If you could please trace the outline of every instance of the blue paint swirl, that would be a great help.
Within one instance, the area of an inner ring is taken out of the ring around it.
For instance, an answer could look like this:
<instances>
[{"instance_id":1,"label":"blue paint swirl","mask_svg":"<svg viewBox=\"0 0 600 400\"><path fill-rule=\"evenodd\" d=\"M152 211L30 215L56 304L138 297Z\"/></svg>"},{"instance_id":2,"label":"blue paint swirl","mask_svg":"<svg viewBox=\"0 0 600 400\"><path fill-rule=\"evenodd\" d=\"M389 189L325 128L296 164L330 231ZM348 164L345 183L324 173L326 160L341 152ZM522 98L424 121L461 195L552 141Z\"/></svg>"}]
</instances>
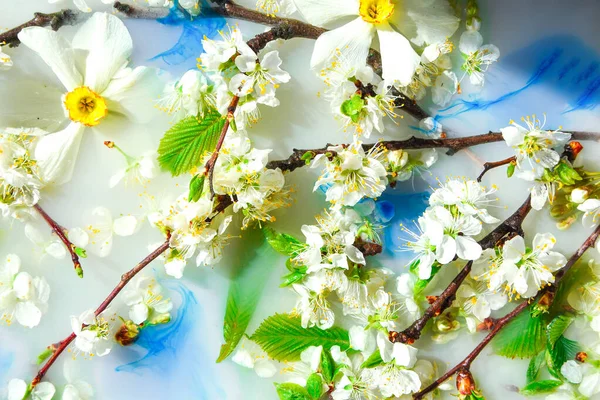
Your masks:
<instances>
[{"instance_id":1,"label":"blue paint swirl","mask_svg":"<svg viewBox=\"0 0 600 400\"><path fill-rule=\"evenodd\" d=\"M202 39L206 36L213 39L226 24L226 20L221 16L212 11L210 7L206 1L202 1L202 13L196 17L192 17L186 12L180 9L176 0L174 6L170 9L169 14L165 17L156 20L161 24L175 26L182 26L183 30L179 39L173 47L155 56L150 60L162 59L166 64L173 65L178 65L186 61L191 59L195 60L203 51Z\"/></svg>"},{"instance_id":2,"label":"blue paint swirl","mask_svg":"<svg viewBox=\"0 0 600 400\"><path fill-rule=\"evenodd\" d=\"M600 55L580 38L567 35L559 35L545 38L501 58L497 65L493 65L487 74L489 79L486 88L487 98L460 99L444 109L439 110L435 118L438 121L457 117L467 112L488 110L494 107L494 117L505 122L514 117L532 112L538 113L547 112L549 117L548 124L552 127L558 126L560 115L579 110L593 110L600 102ZM505 83L500 75L502 71L508 73ZM553 121L553 116L558 119Z\"/></svg>"},{"instance_id":3,"label":"blue paint swirl","mask_svg":"<svg viewBox=\"0 0 600 400\"><path fill-rule=\"evenodd\" d=\"M188 398L200 399L225 398L225 393L218 385L218 381L213 373L214 369L213 360L208 360L201 338L201 328L196 324L202 320L203 311L191 290L187 289L180 281L168 280L160 282L163 287L179 294L181 302L172 321L167 324L148 327L142 330L135 346L147 350L146 354L137 360L117 367L115 371L134 373L138 375L144 374L148 371L154 372L155 377L172 388L176 388L177 393L170 393L179 399Z\"/></svg>"}]
</instances>

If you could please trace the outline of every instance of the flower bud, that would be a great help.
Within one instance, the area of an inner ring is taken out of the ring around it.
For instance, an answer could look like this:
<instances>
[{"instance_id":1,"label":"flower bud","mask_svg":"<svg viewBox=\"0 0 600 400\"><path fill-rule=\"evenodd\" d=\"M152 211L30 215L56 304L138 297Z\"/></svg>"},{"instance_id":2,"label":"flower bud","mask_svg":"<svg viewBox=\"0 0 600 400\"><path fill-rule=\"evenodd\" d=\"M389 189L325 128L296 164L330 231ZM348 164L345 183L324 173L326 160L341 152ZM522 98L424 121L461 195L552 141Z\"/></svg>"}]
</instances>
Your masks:
<instances>
[{"instance_id":1,"label":"flower bud","mask_svg":"<svg viewBox=\"0 0 600 400\"><path fill-rule=\"evenodd\" d=\"M575 357L575 360L581 363L583 363L587 360L588 356L586 352L578 352Z\"/></svg>"},{"instance_id":2,"label":"flower bud","mask_svg":"<svg viewBox=\"0 0 600 400\"><path fill-rule=\"evenodd\" d=\"M587 200L589 196L589 192L585 189L577 188L579 189L574 189L571 193L571 201L575 203L580 204Z\"/></svg>"},{"instance_id":3,"label":"flower bud","mask_svg":"<svg viewBox=\"0 0 600 400\"><path fill-rule=\"evenodd\" d=\"M474 379L472 375L468 369L462 369L458 371L456 379L456 385L460 395L467 396L471 394L472 392L476 390Z\"/></svg>"},{"instance_id":4,"label":"flower bud","mask_svg":"<svg viewBox=\"0 0 600 400\"><path fill-rule=\"evenodd\" d=\"M122 318L123 323L115 335L115 339L119 344L123 346L127 346L131 345L138 339L140 331L140 327L130 320L123 320Z\"/></svg>"}]
</instances>

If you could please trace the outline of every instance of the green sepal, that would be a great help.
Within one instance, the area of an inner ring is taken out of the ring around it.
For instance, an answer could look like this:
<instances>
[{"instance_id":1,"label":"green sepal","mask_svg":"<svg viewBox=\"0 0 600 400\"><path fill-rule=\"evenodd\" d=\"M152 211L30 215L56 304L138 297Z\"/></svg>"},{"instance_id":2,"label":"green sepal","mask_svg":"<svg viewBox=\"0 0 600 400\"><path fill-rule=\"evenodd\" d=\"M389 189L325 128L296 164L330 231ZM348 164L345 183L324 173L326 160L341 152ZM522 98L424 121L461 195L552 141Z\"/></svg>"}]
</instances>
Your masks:
<instances>
[{"instance_id":1,"label":"green sepal","mask_svg":"<svg viewBox=\"0 0 600 400\"><path fill-rule=\"evenodd\" d=\"M516 163L512 162L508 164L507 171L507 177L510 178L512 177L515 171L516 165Z\"/></svg>"},{"instance_id":2,"label":"green sepal","mask_svg":"<svg viewBox=\"0 0 600 400\"><path fill-rule=\"evenodd\" d=\"M76 246L74 246L74 251L77 255L78 256L82 258L87 258L87 254L86 250L80 247Z\"/></svg>"},{"instance_id":3,"label":"green sepal","mask_svg":"<svg viewBox=\"0 0 600 400\"><path fill-rule=\"evenodd\" d=\"M579 173L569 164L563 161L562 161L555 167L554 172L557 177L559 181L565 185L572 185L579 181L583 179Z\"/></svg>"},{"instance_id":4,"label":"green sepal","mask_svg":"<svg viewBox=\"0 0 600 400\"><path fill-rule=\"evenodd\" d=\"M361 97L360 95L356 94L349 99L343 102L341 106L340 110L342 114L349 117L354 123L358 122L359 118L360 118L360 114L365 105L365 101Z\"/></svg>"}]
</instances>

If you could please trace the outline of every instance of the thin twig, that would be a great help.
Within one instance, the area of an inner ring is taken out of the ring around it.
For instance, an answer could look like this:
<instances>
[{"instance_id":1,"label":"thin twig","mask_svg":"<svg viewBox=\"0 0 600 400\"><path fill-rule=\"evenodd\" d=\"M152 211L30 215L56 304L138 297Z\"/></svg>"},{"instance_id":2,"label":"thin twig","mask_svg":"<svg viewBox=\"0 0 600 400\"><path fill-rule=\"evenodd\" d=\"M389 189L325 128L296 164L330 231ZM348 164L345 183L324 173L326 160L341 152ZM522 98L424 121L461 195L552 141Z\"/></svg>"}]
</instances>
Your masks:
<instances>
[{"instance_id":1,"label":"thin twig","mask_svg":"<svg viewBox=\"0 0 600 400\"><path fill-rule=\"evenodd\" d=\"M122 290L126 286L128 282L154 260L169 248L169 240L166 240L164 243L146 257L132 269L122 275L121 279L118 284L98 307L95 311L95 315L97 316L104 311ZM34 387L40 383L50 368L61 354L76 337L75 333L72 333L57 346L52 355L38 372L31 383L31 387Z\"/></svg>"},{"instance_id":2,"label":"thin twig","mask_svg":"<svg viewBox=\"0 0 600 400\"><path fill-rule=\"evenodd\" d=\"M390 342L413 343L420 338L421 334L427 323L433 317L438 315L451 305L458 289L469 274L472 266L472 261L469 261L452 281L427 309L422 316L402 332L390 331L389 338ZM518 234L522 235L522 223L531 210L530 195L525 202L512 215L499 225L490 233L478 242L483 249L492 248L501 240L512 234Z\"/></svg>"},{"instance_id":3,"label":"thin twig","mask_svg":"<svg viewBox=\"0 0 600 400\"><path fill-rule=\"evenodd\" d=\"M76 246L67 238L66 233L68 231L59 224L51 217L42 208L38 203L33 208L35 209L50 227L54 233L58 236L67 249L71 257L77 275L81 278L83 277L83 272L79 258L78 254L76 252Z\"/></svg>"},{"instance_id":4,"label":"thin twig","mask_svg":"<svg viewBox=\"0 0 600 400\"><path fill-rule=\"evenodd\" d=\"M493 162L486 162L485 161L483 170L480 174L477 179L478 182L482 182L481 181L483 177L489 170L494 169L501 166L516 162L516 156L513 156L499 161Z\"/></svg>"},{"instance_id":5,"label":"thin twig","mask_svg":"<svg viewBox=\"0 0 600 400\"><path fill-rule=\"evenodd\" d=\"M412 396L416 400L421 399L428 393L436 389L442 383L459 371L464 370L468 371L472 363L497 334L500 330L516 317L520 313L529 306L530 302L524 301L513 310L500 319L495 320L492 329L486 336L473 350L465 359L452 368L430 385ZM535 301L539 301L544 298L547 293L554 293L564 276L570 269L583 255L590 247L593 247L600 234L600 225L584 242L570 258L566 264L555 274L555 281L542 290L536 297ZM551 296L550 305L554 297Z\"/></svg>"},{"instance_id":6,"label":"thin twig","mask_svg":"<svg viewBox=\"0 0 600 400\"><path fill-rule=\"evenodd\" d=\"M18 38L18 34L25 28L37 26L38 27L43 27L50 26L55 31L61 27L67 25L73 25L78 22L79 12L74 10L65 9L58 12L47 14L38 12L34 13L34 18L14 28L0 34L0 45L7 45L10 47L16 47L20 44L20 40Z\"/></svg>"}]
</instances>

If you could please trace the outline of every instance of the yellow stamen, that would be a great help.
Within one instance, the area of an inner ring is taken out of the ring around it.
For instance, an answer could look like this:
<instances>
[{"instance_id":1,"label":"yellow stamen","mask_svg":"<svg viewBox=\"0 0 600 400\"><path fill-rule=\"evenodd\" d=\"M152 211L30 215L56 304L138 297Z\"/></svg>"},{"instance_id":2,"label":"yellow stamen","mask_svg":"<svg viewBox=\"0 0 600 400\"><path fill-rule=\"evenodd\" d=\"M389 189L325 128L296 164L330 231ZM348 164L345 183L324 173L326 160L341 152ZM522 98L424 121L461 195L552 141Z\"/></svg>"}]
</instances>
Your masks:
<instances>
[{"instance_id":1,"label":"yellow stamen","mask_svg":"<svg viewBox=\"0 0 600 400\"><path fill-rule=\"evenodd\" d=\"M391 0L360 0L359 13L363 20L369 23L374 24L380 24L387 21L394 13L395 6Z\"/></svg>"},{"instance_id":2,"label":"yellow stamen","mask_svg":"<svg viewBox=\"0 0 600 400\"><path fill-rule=\"evenodd\" d=\"M69 114L69 118L73 121L81 123L87 126L94 126L99 124L101 120L105 117L108 111L106 101L99 95L86 86L80 86L65 95L64 104Z\"/></svg>"}]
</instances>

